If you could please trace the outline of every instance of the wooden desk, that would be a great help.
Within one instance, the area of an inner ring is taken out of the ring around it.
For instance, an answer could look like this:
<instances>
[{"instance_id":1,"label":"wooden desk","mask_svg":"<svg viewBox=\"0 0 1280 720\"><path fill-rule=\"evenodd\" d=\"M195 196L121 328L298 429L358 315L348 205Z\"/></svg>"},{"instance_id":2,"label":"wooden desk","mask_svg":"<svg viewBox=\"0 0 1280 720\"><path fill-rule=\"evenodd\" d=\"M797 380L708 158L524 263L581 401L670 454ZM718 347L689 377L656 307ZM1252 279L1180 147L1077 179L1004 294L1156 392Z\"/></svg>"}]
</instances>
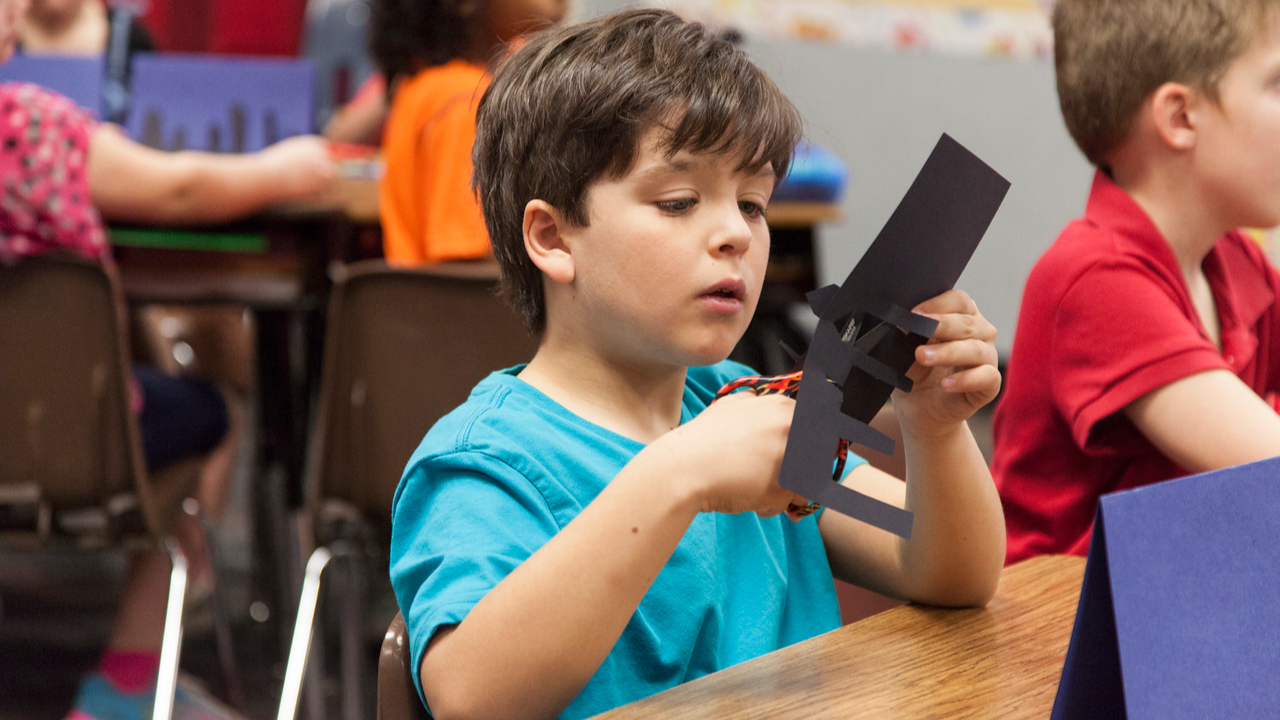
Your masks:
<instances>
[{"instance_id":1,"label":"wooden desk","mask_svg":"<svg viewBox=\"0 0 1280 720\"><path fill-rule=\"evenodd\" d=\"M903 606L598 716L599 720L670 718L754 718L819 720L823 718L1049 718L1072 628L1084 567L1084 558L1046 555L1005 569L996 598L984 609L952 610Z\"/></svg>"}]
</instances>

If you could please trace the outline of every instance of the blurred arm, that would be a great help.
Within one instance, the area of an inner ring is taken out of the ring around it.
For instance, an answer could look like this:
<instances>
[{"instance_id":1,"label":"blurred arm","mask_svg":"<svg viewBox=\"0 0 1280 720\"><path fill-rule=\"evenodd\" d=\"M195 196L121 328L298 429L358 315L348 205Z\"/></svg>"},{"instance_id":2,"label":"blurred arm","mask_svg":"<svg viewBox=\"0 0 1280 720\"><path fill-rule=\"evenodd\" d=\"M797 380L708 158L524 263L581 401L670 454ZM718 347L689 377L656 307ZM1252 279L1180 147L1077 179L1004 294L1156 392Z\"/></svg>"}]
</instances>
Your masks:
<instances>
[{"instance_id":1,"label":"blurred arm","mask_svg":"<svg viewBox=\"0 0 1280 720\"><path fill-rule=\"evenodd\" d=\"M172 153L148 148L128 138L112 125L103 124L94 130L90 140L88 176L92 202L105 219L171 225L215 223L247 215L273 203L311 195L325 188L333 179L333 170L324 141L314 137L290 138L255 154L227 155L187 151Z\"/></svg>"}]
</instances>

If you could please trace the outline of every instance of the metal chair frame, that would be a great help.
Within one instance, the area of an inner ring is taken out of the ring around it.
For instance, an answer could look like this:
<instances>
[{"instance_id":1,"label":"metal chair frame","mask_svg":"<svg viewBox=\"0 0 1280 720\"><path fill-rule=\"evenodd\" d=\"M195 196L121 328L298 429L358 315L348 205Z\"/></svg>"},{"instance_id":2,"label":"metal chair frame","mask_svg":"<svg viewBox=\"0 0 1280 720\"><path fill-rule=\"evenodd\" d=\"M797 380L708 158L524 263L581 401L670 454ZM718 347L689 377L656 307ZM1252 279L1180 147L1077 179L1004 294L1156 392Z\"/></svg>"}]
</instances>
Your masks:
<instances>
[{"instance_id":1,"label":"metal chair frame","mask_svg":"<svg viewBox=\"0 0 1280 720\"><path fill-rule=\"evenodd\" d=\"M389 517L392 499L404 465L423 435L439 418L465 400L471 388L493 370L532 358L537 342L526 333L514 313L496 298L497 266L489 262L462 262L414 268L391 268L381 261L365 261L335 270L326 333L319 406L309 447L306 481L311 519L323 535L322 511L340 507L338 515L358 521L374 516ZM306 565L277 720L294 720L305 689L311 718L318 720L323 712L316 692L319 670L307 660L318 641L313 630L323 579L336 561L355 573L357 586L362 585L367 555L359 542L344 540L316 547ZM344 718L356 720L362 715L362 666L358 623L364 609L360 593L347 593L342 602L344 617L341 647Z\"/></svg>"},{"instance_id":2,"label":"metal chair frame","mask_svg":"<svg viewBox=\"0 0 1280 720\"><path fill-rule=\"evenodd\" d=\"M186 463L152 477L146 470L137 421L129 405L129 362L117 309L123 307L123 296L115 276L98 263L68 255L58 253L26 259L10 267L0 266L0 337L10 340L0 351L0 503L19 517L30 506L31 527L6 529L0 540L37 547L59 541L92 546L157 547L168 554L172 563L153 719L166 720L172 717L182 640L182 615L186 592L188 562L171 532L192 468ZM238 676L232 663L229 630L219 633L219 650L231 695L238 695ZM51 429L57 436L57 449L51 453L42 436ZM189 500L187 512L199 512Z\"/></svg>"}]
</instances>

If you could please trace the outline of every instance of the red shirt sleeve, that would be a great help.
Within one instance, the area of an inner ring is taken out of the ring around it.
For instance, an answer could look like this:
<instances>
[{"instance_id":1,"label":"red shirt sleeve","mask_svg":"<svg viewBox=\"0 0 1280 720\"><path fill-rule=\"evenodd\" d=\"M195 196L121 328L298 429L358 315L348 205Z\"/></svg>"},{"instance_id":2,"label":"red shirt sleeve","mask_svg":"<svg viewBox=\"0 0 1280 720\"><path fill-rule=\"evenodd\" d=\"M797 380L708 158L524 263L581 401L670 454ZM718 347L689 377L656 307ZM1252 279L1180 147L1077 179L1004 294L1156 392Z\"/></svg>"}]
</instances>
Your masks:
<instances>
[{"instance_id":1,"label":"red shirt sleeve","mask_svg":"<svg viewBox=\"0 0 1280 720\"><path fill-rule=\"evenodd\" d=\"M1064 294L1053 324L1050 376L1054 401L1070 425L1075 442L1087 455L1104 455L1134 450L1126 446L1138 440L1133 433L1111 431L1128 424L1111 425L1101 422L1147 393L1190 375L1213 369L1230 369L1213 343L1203 336L1193 308L1188 308L1165 276L1137 259L1127 257L1105 261L1087 270Z\"/></svg>"}]
</instances>

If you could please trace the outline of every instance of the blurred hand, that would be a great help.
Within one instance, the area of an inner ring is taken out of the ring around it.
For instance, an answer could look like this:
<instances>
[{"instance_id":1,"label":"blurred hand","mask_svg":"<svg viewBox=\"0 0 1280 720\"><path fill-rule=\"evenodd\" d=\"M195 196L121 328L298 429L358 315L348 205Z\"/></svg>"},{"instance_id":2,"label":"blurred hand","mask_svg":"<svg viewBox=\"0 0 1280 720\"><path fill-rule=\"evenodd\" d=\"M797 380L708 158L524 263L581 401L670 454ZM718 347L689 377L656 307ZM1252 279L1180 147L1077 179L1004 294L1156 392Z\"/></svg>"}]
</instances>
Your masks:
<instances>
[{"instance_id":1,"label":"blurred hand","mask_svg":"<svg viewBox=\"0 0 1280 720\"><path fill-rule=\"evenodd\" d=\"M738 392L716 401L691 421L666 434L649 446L670 456L682 473L698 480L697 494L700 511L728 513L755 512L764 517L770 517L786 511L790 503L805 505L807 501L778 486L777 481L795 407L794 400L781 395L758 397L748 392Z\"/></svg>"},{"instance_id":2,"label":"blurred hand","mask_svg":"<svg viewBox=\"0 0 1280 720\"><path fill-rule=\"evenodd\" d=\"M264 149L261 153L262 160L275 170L281 182L282 196L291 198L314 195L328 188L335 178L335 168L329 152L328 142L319 136L309 135L288 138Z\"/></svg>"},{"instance_id":3,"label":"blurred hand","mask_svg":"<svg viewBox=\"0 0 1280 720\"><path fill-rule=\"evenodd\" d=\"M893 403L903 428L919 435L929 435L948 431L956 424L966 421L975 411L995 398L1001 386L1001 377L997 367L998 357L994 344L996 329L982 316L973 300L962 290L951 290L918 305L913 312L931 317L940 323L930 342L916 349L915 363L907 374L915 384L911 393L894 390Z\"/></svg>"}]
</instances>

